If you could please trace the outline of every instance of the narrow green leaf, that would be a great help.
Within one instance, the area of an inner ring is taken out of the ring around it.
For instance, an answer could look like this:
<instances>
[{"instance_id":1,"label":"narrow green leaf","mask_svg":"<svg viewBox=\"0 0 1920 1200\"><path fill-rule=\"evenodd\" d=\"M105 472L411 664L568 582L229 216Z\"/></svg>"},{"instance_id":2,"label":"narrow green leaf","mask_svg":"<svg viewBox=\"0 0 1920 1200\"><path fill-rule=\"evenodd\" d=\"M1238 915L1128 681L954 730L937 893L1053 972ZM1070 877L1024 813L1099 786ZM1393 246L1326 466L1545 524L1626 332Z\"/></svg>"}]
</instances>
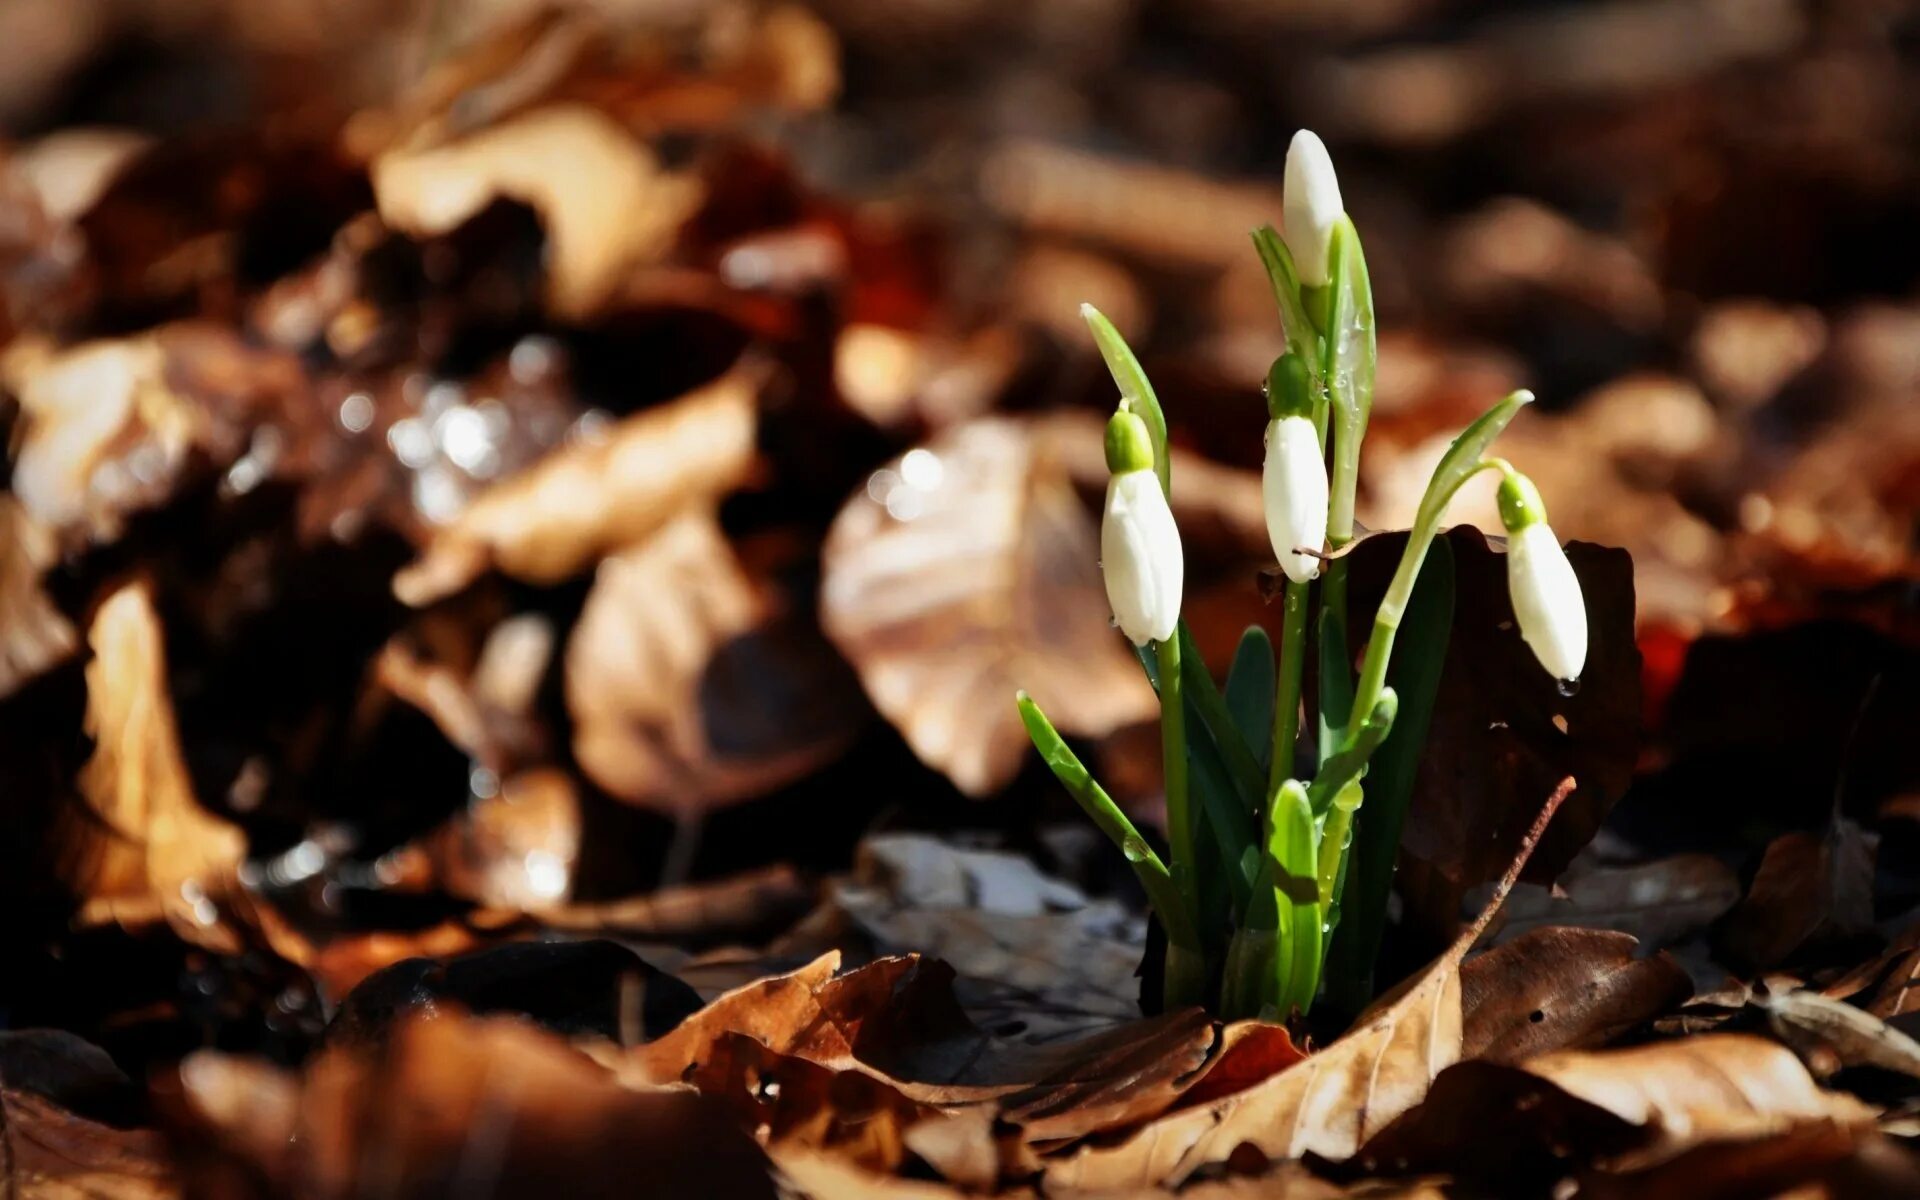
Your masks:
<instances>
[{"instance_id":1,"label":"narrow green leaf","mask_svg":"<svg viewBox=\"0 0 1920 1200\"><path fill-rule=\"evenodd\" d=\"M1345 746L1323 761L1308 789L1312 809L1316 816L1323 816L1343 789L1360 778L1367 769L1369 760L1387 737L1395 721L1398 705L1397 694L1389 687L1384 689L1372 712L1362 724L1358 735L1350 745Z\"/></svg>"},{"instance_id":2,"label":"narrow green leaf","mask_svg":"<svg viewBox=\"0 0 1920 1200\"><path fill-rule=\"evenodd\" d=\"M1254 755L1260 772L1264 774L1271 757L1271 744L1276 681L1276 665L1272 643L1264 629L1256 625L1244 631L1229 668L1224 691L1225 702L1233 723Z\"/></svg>"},{"instance_id":3,"label":"narrow green leaf","mask_svg":"<svg viewBox=\"0 0 1920 1200\"><path fill-rule=\"evenodd\" d=\"M1265 776L1200 654L1184 620L1178 630L1182 653L1182 679L1207 741L1217 753L1242 801L1244 811L1250 815L1259 812L1263 803Z\"/></svg>"},{"instance_id":4,"label":"narrow green leaf","mask_svg":"<svg viewBox=\"0 0 1920 1200\"><path fill-rule=\"evenodd\" d=\"M1359 432L1364 430L1372 404L1377 359L1375 321L1369 276L1360 240L1351 219L1343 215L1333 230L1329 266L1333 281L1332 309L1330 313L1327 381L1331 402L1336 409L1344 410Z\"/></svg>"},{"instance_id":5,"label":"narrow green leaf","mask_svg":"<svg viewBox=\"0 0 1920 1200\"><path fill-rule=\"evenodd\" d=\"M1475 420L1455 439L1433 472L1417 513L1413 537L1424 531L1431 537L1447 505L1462 484L1482 467L1483 456L1520 409L1535 398L1529 390L1521 389L1510 394Z\"/></svg>"},{"instance_id":6,"label":"narrow green leaf","mask_svg":"<svg viewBox=\"0 0 1920 1200\"><path fill-rule=\"evenodd\" d=\"M1343 612L1328 606L1322 610L1318 623L1317 689L1318 695L1318 762L1325 762L1336 752L1350 718L1353 699L1354 676L1349 653Z\"/></svg>"},{"instance_id":7,"label":"narrow green leaf","mask_svg":"<svg viewBox=\"0 0 1920 1200\"><path fill-rule=\"evenodd\" d=\"M1316 333L1303 302L1298 274L1290 252L1281 236L1270 224L1254 231L1251 236L1274 293L1289 350L1299 355L1311 364L1319 363L1319 356L1315 351Z\"/></svg>"},{"instance_id":8,"label":"narrow green leaf","mask_svg":"<svg viewBox=\"0 0 1920 1200\"><path fill-rule=\"evenodd\" d=\"M1417 577L1404 617L1404 638L1389 666L1388 679L1400 703L1391 733L1373 755L1367 775L1368 802L1356 818L1354 845L1340 891L1341 927L1331 949L1329 987L1343 1011L1355 1013L1372 999L1374 967L1384 930L1397 853L1433 714L1453 622L1455 599L1455 564L1449 542L1439 537L1431 549Z\"/></svg>"},{"instance_id":9,"label":"narrow green leaf","mask_svg":"<svg viewBox=\"0 0 1920 1200\"><path fill-rule=\"evenodd\" d=\"M1197 934L1167 866L1103 788L1093 778L1031 697L1021 690L1016 698L1021 719L1040 757L1096 826L1119 847L1140 881L1169 935L1188 945L1197 945Z\"/></svg>"},{"instance_id":10,"label":"narrow green leaf","mask_svg":"<svg viewBox=\"0 0 1920 1200\"><path fill-rule=\"evenodd\" d=\"M1082 304L1081 313L1091 330L1097 346L1122 397L1131 402L1131 409L1142 418L1152 439L1156 471L1167 494L1171 496L1167 421L1151 384L1132 350L1112 323L1091 304Z\"/></svg>"}]
</instances>

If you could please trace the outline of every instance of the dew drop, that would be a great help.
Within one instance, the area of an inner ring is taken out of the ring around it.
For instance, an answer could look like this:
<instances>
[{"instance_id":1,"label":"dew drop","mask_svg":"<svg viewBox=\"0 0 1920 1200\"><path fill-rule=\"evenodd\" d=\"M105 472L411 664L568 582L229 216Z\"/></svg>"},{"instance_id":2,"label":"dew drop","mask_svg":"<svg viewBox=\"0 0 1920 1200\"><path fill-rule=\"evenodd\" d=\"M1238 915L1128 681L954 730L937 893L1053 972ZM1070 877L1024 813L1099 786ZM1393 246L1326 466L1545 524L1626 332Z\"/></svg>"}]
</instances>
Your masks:
<instances>
[{"instance_id":1,"label":"dew drop","mask_svg":"<svg viewBox=\"0 0 1920 1200\"><path fill-rule=\"evenodd\" d=\"M1563 679L1557 681L1557 689L1560 696L1570 698L1578 694L1580 687L1580 680L1576 679Z\"/></svg>"}]
</instances>

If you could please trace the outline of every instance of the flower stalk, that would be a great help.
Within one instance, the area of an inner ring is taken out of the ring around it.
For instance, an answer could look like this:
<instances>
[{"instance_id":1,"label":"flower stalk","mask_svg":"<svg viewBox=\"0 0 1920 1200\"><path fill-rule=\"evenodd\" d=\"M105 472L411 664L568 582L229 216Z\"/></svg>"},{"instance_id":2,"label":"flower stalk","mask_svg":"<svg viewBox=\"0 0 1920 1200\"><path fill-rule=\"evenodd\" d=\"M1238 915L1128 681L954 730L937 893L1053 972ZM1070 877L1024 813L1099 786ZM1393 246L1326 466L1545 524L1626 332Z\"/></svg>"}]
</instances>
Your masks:
<instances>
[{"instance_id":1,"label":"flower stalk","mask_svg":"<svg viewBox=\"0 0 1920 1200\"><path fill-rule=\"evenodd\" d=\"M1342 954L1329 990L1344 1007L1369 985L1394 852L1381 838L1397 838L1438 682L1452 608L1450 557L1420 595L1412 667L1390 675L1396 641L1447 507L1465 481L1484 469L1501 471L1501 516L1509 536L1508 579L1519 632L1543 666L1561 680L1577 678L1586 654L1586 615L1579 588L1532 481L1486 451L1531 394L1515 391L1461 432L1433 473L1386 593L1375 610L1357 677L1348 651L1346 546L1354 540L1357 480L1377 369L1373 303L1365 257L1323 143L1303 130L1288 152L1284 237L1265 227L1252 236L1273 288L1286 344L1267 377L1261 502L1272 550L1285 581L1277 647L1256 629L1244 638L1223 692L1208 673L1180 616L1185 558L1172 508L1166 419L1153 387L1119 331L1088 305L1082 311L1120 395L1105 435L1109 479L1101 526L1101 569L1115 623L1134 646L1159 695L1168 857L1159 857L1022 692L1021 719L1053 773L1132 865L1166 934L1161 1001L1166 1007L1213 1002L1224 1015L1286 1020L1307 1011L1321 991L1344 904L1358 900L1363 938ZM1300 762L1305 664L1317 654L1318 753ZM1383 764L1379 823L1368 815L1369 773L1377 757ZM1364 843L1363 869L1350 879L1348 861Z\"/></svg>"}]
</instances>

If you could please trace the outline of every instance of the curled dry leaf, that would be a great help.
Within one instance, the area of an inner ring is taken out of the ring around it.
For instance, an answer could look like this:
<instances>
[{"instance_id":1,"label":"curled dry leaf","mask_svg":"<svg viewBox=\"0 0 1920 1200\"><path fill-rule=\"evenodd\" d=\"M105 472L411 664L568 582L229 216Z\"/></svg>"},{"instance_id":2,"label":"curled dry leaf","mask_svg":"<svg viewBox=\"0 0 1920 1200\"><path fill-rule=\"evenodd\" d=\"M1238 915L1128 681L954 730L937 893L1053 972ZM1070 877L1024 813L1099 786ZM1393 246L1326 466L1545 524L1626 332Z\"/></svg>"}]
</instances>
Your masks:
<instances>
[{"instance_id":1,"label":"curled dry leaf","mask_svg":"<svg viewBox=\"0 0 1920 1200\"><path fill-rule=\"evenodd\" d=\"M500 197L527 203L540 215L549 239L549 300L556 313L574 318L591 314L635 268L661 261L701 199L698 182L664 169L652 151L604 113L582 104L560 104L519 115L447 145L392 150L374 159L370 171L381 216L389 225L420 237L448 233Z\"/></svg>"},{"instance_id":2,"label":"curled dry leaf","mask_svg":"<svg viewBox=\"0 0 1920 1200\"><path fill-rule=\"evenodd\" d=\"M1081 435L1085 427L991 417L958 426L875 472L838 515L823 546L822 619L825 630L857 669L868 695L924 762L940 770L969 795L985 795L1012 779L1029 748L1012 700L1017 689L1026 688L1064 732L1098 737L1155 712L1152 691L1108 621L1093 521L1074 489L1058 439Z\"/></svg>"},{"instance_id":3,"label":"curled dry leaf","mask_svg":"<svg viewBox=\"0 0 1920 1200\"><path fill-rule=\"evenodd\" d=\"M1547 927L1534 930L1495 949L1467 959L1461 971L1464 1030L1462 1058L1512 1063L1552 1051L1601 1045L1632 1026L1669 1010L1689 996L1693 987L1685 970L1665 954L1636 958L1637 941L1627 934L1605 930Z\"/></svg>"},{"instance_id":4,"label":"curled dry leaf","mask_svg":"<svg viewBox=\"0 0 1920 1200\"><path fill-rule=\"evenodd\" d=\"M90 816L99 824L83 823L74 837L71 879L87 902L82 915L88 919L137 919L156 907L186 940L227 953L240 948L236 934L224 921L217 899L237 887L237 872L248 846L240 828L199 806L182 756L168 684L163 634L147 582L137 581L120 586L97 610L87 638L94 657L86 669L88 696L86 728L97 745L78 782Z\"/></svg>"},{"instance_id":5,"label":"curled dry leaf","mask_svg":"<svg viewBox=\"0 0 1920 1200\"><path fill-rule=\"evenodd\" d=\"M1851 999L1866 1011L1883 1019L1890 1019L1920 1010L1920 923L1903 930L1882 954L1848 972L1822 990L1833 998Z\"/></svg>"},{"instance_id":6,"label":"curled dry leaf","mask_svg":"<svg viewBox=\"0 0 1920 1200\"><path fill-rule=\"evenodd\" d=\"M216 1180L255 1179L248 1193L342 1198L373 1193L414 1196L454 1194L480 1185L495 1196L544 1194L561 1178L574 1196L774 1196L763 1155L712 1101L685 1090L627 1088L557 1038L510 1018L473 1018L452 1007L440 1014L406 1017L381 1041L329 1048L309 1061L297 1078L220 1052L198 1051L183 1062L177 1078L182 1142L191 1148L189 1193L208 1194Z\"/></svg>"},{"instance_id":7,"label":"curled dry leaf","mask_svg":"<svg viewBox=\"0 0 1920 1200\"><path fill-rule=\"evenodd\" d=\"M57 547L49 531L25 509L16 495L0 493L0 698L70 655L77 646L77 634L69 621L54 605L41 585L45 571L57 560Z\"/></svg>"},{"instance_id":8,"label":"curled dry leaf","mask_svg":"<svg viewBox=\"0 0 1920 1200\"><path fill-rule=\"evenodd\" d=\"M708 507L691 507L646 538L604 560L565 651L565 695L574 722L573 751L582 769L603 789L631 803L682 814L757 796L817 768L838 754L858 731L862 710L848 672L816 632L779 607L778 598L749 578Z\"/></svg>"},{"instance_id":9,"label":"curled dry leaf","mask_svg":"<svg viewBox=\"0 0 1920 1200\"><path fill-rule=\"evenodd\" d=\"M0 1191L10 1197L34 1197L38 1200L167 1200L180 1195L166 1141L153 1130L121 1129L71 1113L49 1098L0 1083Z\"/></svg>"},{"instance_id":10,"label":"curled dry leaf","mask_svg":"<svg viewBox=\"0 0 1920 1200\"><path fill-rule=\"evenodd\" d=\"M1250 1147L1269 1160L1300 1158L1309 1153L1340 1161L1350 1157L1393 1120L1420 1103L1437 1074L1459 1059L1464 1042L1460 963L1518 875L1550 819L1577 785L1568 777L1555 789L1527 834L1496 895L1477 921L1438 959L1367 1009L1348 1032L1324 1049L1291 1065L1281 1056L1276 1073L1240 1072L1231 1049L1220 1056L1188 1095L1202 1097L1148 1123L1118 1143L1087 1147L1048 1164L1047 1184L1092 1189L1177 1185L1202 1166L1223 1162ZM1227 1082L1209 1085L1215 1072ZM1270 1047L1260 1057L1271 1064Z\"/></svg>"},{"instance_id":11,"label":"curled dry leaf","mask_svg":"<svg viewBox=\"0 0 1920 1200\"><path fill-rule=\"evenodd\" d=\"M752 459L755 430L756 379L746 370L737 370L669 404L629 416L608 430L604 438L571 445L485 492L451 524L436 534L420 558L394 576L394 592L403 602L421 607L463 588L489 568L536 584L553 584L577 574L606 553L641 540L698 499L718 496L740 482Z\"/></svg>"},{"instance_id":12,"label":"curled dry leaf","mask_svg":"<svg viewBox=\"0 0 1920 1200\"><path fill-rule=\"evenodd\" d=\"M1824 1076L1839 1067L1871 1066L1920 1079L1920 1042L1871 1014L1842 1001L1805 989L1768 995L1759 1001L1775 1034L1799 1051L1817 1073Z\"/></svg>"}]
</instances>

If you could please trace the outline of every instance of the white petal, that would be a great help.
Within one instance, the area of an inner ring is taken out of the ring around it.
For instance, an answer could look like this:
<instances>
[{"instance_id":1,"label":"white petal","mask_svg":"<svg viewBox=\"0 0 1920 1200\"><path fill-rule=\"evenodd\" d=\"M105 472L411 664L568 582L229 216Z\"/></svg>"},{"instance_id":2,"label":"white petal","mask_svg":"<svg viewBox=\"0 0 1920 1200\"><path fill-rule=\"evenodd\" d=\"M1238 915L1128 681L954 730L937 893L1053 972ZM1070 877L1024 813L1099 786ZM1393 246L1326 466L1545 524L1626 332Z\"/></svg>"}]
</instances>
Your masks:
<instances>
[{"instance_id":1,"label":"white petal","mask_svg":"<svg viewBox=\"0 0 1920 1200\"><path fill-rule=\"evenodd\" d=\"M1263 477L1263 497L1267 527L1275 554L1284 573L1294 582L1305 582L1319 575L1322 563L1318 557L1298 552L1298 548L1321 549L1326 539L1329 499L1328 479L1314 423L1304 416L1291 416L1269 423Z\"/></svg>"},{"instance_id":2,"label":"white petal","mask_svg":"<svg viewBox=\"0 0 1920 1200\"><path fill-rule=\"evenodd\" d=\"M1550 527L1544 521L1530 524L1509 538L1507 550L1509 591L1521 635L1546 670L1558 680L1577 680L1583 669L1587 651L1588 625L1583 596L1576 575Z\"/></svg>"},{"instance_id":3,"label":"white petal","mask_svg":"<svg viewBox=\"0 0 1920 1200\"><path fill-rule=\"evenodd\" d=\"M1172 637L1179 616L1184 570L1183 554L1178 529L1156 474L1149 469L1115 475L1109 481L1101 533L1101 560L1109 602L1122 631L1138 646Z\"/></svg>"},{"instance_id":4,"label":"white petal","mask_svg":"<svg viewBox=\"0 0 1920 1200\"><path fill-rule=\"evenodd\" d=\"M1325 286L1329 281L1329 249L1333 229L1344 210L1337 177L1324 143L1311 130L1298 131L1290 144L1285 169L1283 203L1284 239L1294 259L1302 283L1309 286Z\"/></svg>"}]
</instances>

